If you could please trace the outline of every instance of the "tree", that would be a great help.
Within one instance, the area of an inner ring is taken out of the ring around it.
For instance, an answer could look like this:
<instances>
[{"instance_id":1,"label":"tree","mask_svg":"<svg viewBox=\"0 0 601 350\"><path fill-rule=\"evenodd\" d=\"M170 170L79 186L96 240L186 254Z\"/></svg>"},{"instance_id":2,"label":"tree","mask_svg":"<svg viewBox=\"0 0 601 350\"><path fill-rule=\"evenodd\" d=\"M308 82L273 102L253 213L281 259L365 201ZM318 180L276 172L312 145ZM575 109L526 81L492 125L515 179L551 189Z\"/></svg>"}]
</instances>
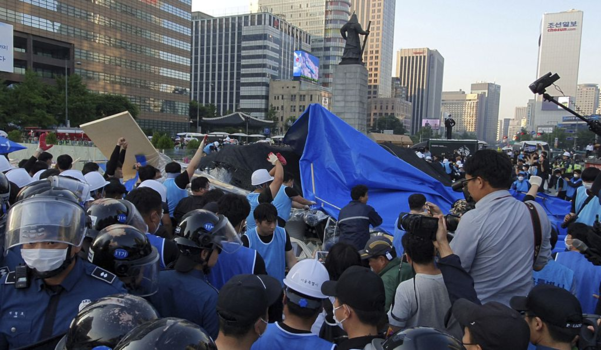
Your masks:
<instances>
[{"instance_id":1,"label":"tree","mask_svg":"<svg viewBox=\"0 0 601 350\"><path fill-rule=\"evenodd\" d=\"M407 132L401 120L393 115L389 115L378 118L375 125L377 130L393 130L393 134L398 135L403 135Z\"/></svg>"},{"instance_id":2,"label":"tree","mask_svg":"<svg viewBox=\"0 0 601 350\"><path fill-rule=\"evenodd\" d=\"M200 141L196 140L190 140L186 146L187 149L191 149L196 150L200 145Z\"/></svg>"},{"instance_id":3,"label":"tree","mask_svg":"<svg viewBox=\"0 0 601 350\"><path fill-rule=\"evenodd\" d=\"M411 138L414 144L421 142L426 141L433 137L434 134L432 128L429 126L425 126L420 129L417 133L411 136Z\"/></svg>"},{"instance_id":4,"label":"tree","mask_svg":"<svg viewBox=\"0 0 601 350\"><path fill-rule=\"evenodd\" d=\"M138 106L134 104L126 97L121 95L105 94L99 94L95 96L95 100L96 112L95 119L99 119L116 114L127 111L131 114L134 119L139 115L139 110Z\"/></svg>"},{"instance_id":5,"label":"tree","mask_svg":"<svg viewBox=\"0 0 601 350\"><path fill-rule=\"evenodd\" d=\"M22 142L23 136L20 130L13 130L8 133L8 139L11 141L19 143Z\"/></svg>"},{"instance_id":6,"label":"tree","mask_svg":"<svg viewBox=\"0 0 601 350\"><path fill-rule=\"evenodd\" d=\"M298 118L294 116L290 116L292 117L288 117L286 120L285 127L284 125L285 130L287 130L295 123Z\"/></svg>"},{"instance_id":7,"label":"tree","mask_svg":"<svg viewBox=\"0 0 601 350\"><path fill-rule=\"evenodd\" d=\"M212 118L217 117L217 110L215 105L213 104L208 104L210 105L206 106L205 107L207 111L206 116L208 118Z\"/></svg>"},{"instance_id":8,"label":"tree","mask_svg":"<svg viewBox=\"0 0 601 350\"><path fill-rule=\"evenodd\" d=\"M5 115L6 119L2 120L3 127L10 123L12 123L23 127L28 126L37 126L43 128L47 128L56 124L56 120L51 112L51 103L55 98L53 95L53 90L43 83L37 74L31 70L27 70L23 82L19 84L15 84L13 88L9 90L8 99L9 103Z\"/></svg>"},{"instance_id":9,"label":"tree","mask_svg":"<svg viewBox=\"0 0 601 350\"><path fill-rule=\"evenodd\" d=\"M52 132L49 132L46 137L46 142L47 144L51 144L55 145L58 144L58 139L56 133Z\"/></svg>"},{"instance_id":10,"label":"tree","mask_svg":"<svg viewBox=\"0 0 601 350\"><path fill-rule=\"evenodd\" d=\"M152 145L156 148L158 148L158 143L160 139L162 136L162 134L157 131L155 131L152 136L152 140L151 141Z\"/></svg>"},{"instance_id":11,"label":"tree","mask_svg":"<svg viewBox=\"0 0 601 350\"><path fill-rule=\"evenodd\" d=\"M68 77L68 114L70 125L76 126L96 119L96 100L94 95L90 93L80 76L76 74L73 74ZM53 115L57 116L59 123L66 123L65 111L65 76L55 76L55 86L51 88L55 97L51 102L51 110Z\"/></svg>"},{"instance_id":12,"label":"tree","mask_svg":"<svg viewBox=\"0 0 601 350\"><path fill-rule=\"evenodd\" d=\"M165 150L166 149L173 149L174 147L174 143L171 139L167 134L163 134L165 135L161 136L157 143L156 148L159 149Z\"/></svg>"},{"instance_id":13,"label":"tree","mask_svg":"<svg viewBox=\"0 0 601 350\"><path fill-rule=\"evenodd\" d=\"M468 132L464 130L463 133L459 134L453 134L453 138L458 139L464 139L473 140L478 139L476 133L472 132Z\"/></svg>"}]
</instances>

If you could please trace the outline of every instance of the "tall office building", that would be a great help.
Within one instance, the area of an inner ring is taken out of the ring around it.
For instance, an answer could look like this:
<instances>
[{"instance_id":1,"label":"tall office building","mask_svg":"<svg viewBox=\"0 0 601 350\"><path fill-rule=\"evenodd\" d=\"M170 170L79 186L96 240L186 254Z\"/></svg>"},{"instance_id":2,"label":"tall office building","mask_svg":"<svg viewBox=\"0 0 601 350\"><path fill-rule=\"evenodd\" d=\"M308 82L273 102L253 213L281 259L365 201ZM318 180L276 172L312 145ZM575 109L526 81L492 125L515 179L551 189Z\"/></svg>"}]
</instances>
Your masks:
<instances>
[{"instance_id":1,"label":"tall office building","mask_svg":"<svg viewBox=\"0 0 601 350\"><path fill-rule=\"evenodd\" d=\"M331 87L333 80L334 68L341 60L345 44L345 40L340 36L340 28L349 20L351 0L309 0L301 2L297 0L254 0L251 4L251 12L270 12L284 19L289 23L306 31L311 35L311 53L320 59L320 77L319 82L325 87Z\"/></svg>"},{"instance_id":2,"label":"tall office building","mask_svg":"<svg viewBox=\"0 0 601 350\"><path fill-rule=\"evenodd\" d=\"M224 115L228 112L242 111L258 118L265 118L269 101L269 85L271 80L292 80L295 50L310 51L310 34L269 13L257 13L220 17L213 17L197 11L193 15L192 68L192 97L204 105L212 104L216 106L218 114Z\"/></svg>"},{"instance_id":3,"label":"tall office building","mask_svg":"<svg viewBox=\"0 0 601 350\"><path fill-rule=\"evenodd\" d=\"M565 97L561 97L561 103L569 103L570 107L574 107L577 90L583 21L583 12L578 10L571 10L563 12L544 14L541 23L541 32L539 43L537 73L537 78L549 72L557 73L562 78L554 84L561 88ZM550 102L543 101L541 96L536 96L535 126L544 126L555 125L561 121L566 112ZM547 89L552 96L563 96L552 87Z\"/></svg>"},{"instance_id":4,"label":"tall office building","mask_svg":"<svg viewBox=\"0 0 601 350\"><path fill-rule=\"evenodd\" d=\"M599 106L599 101L600 97L599 92L599 86L596 84L579 84L577 88L576 105L576 111L585 116L589 116L595 114Z\"/></svg>"},{"instance_id":5,"label":"tall office building","mask_svg":"<svg viewBox=\"0 0 601 350\"><path fill-rule=\"evenodd\" d=\"M124 95L140 108L139 123L141 127L171 132L188 131L188 116L190 73L191 0L164 0L158 1L132 0L61 1L57 0L5 0L0 3L0 21L14 25L15 34L15 73L22 73L29 68L43 76L64 75L66 66L67 74L78 73L92 92Z\"/></svg>"},{"instance_id":6,"label":"tall office building","mask_svg":"<svg viewBox=\"0 0 601 350\"><path fill-rule=\"evenodd\" d=\"M509 141L509 134L508 134L510 122L513 119L507 118L503 118L505 119L499 120L499 122L500 128L498 138L498 140L503 141Z\"/></svg>"},{"instance_id":7,"label":"tall office building","mask_svg":"<svg viewBox=\"0 0 601 350\"><path fill-rule=\"evenodd\" d=\"M486 142L493 143L497 138L497 131L501 88L498 84L483 82L478 83L471 84L471 94L483 94L485 97L484 101L485 105L485 111L483 120L477 133L480 140L485 140Z\"/></svg>"},{"instance_id":8,"label":"tall office building","mask_svg":"<svg viewBox=\"0 0 601 350\"><path fill-rule=\"evenodd\" d=\"M484 120L486 103L485 102L485 96L482 94L466 94L463 90L457 91L448 91L442 92L442 110L444 114L450 114L456 123L453 131L457 133L461 133L465 132L470 133L476 133L476 134Z\"/></svg>"},{"instance_id":9,"label":"tall office building","mask_svg":"<svg viewBox=\"0 0 601 350\"><path fill-rule=\"evenodd\" d=\"M411 133L414 134L421 128L423 119L441 119L441 113L442 87L443 81L444 59L438 51L425 48L417 48L413 49L402 49L397 52L397 61L395 73L400 80L400 84L407 87L407 100L412 103L413 108Z\"/></svg>"},{"instance_id":10,"label":"tall office building","mask_svg":"<svg viewBox=\"0 0 601 350\"><path fill-rule=\"evenodd\" d=\"M371 21L370 34L366 44L363 59L368 70L368 98L386 98L391 97L391 90L390 79L392 75L393 61L394 32L395 20L395 10L396 0L352 0L351 13L355 12L359 21L366 31Z\"/></svg>"}]
</instances>

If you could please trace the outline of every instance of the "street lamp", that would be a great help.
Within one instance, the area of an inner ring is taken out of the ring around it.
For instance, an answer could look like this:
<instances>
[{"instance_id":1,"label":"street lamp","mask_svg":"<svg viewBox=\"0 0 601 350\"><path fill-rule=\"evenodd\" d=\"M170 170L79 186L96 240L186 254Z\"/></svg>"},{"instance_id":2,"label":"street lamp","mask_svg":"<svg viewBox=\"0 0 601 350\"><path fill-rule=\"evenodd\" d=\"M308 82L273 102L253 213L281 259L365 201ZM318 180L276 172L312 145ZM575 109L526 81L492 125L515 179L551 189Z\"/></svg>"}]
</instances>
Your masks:
<instances>
[{"instance_id":1,"label":"street lamp","mask_svg":"<svg viewBox=\"0 0 601 350\"><path fill-rule=\"evenodd\" d=\"M68 129L70 127L70 123L68 115L68 64L69 60L65 58L65 124ZM77 61L79 62L75 62L76 65L81 65L81 62Z\"/></svg>"}]
</instances>

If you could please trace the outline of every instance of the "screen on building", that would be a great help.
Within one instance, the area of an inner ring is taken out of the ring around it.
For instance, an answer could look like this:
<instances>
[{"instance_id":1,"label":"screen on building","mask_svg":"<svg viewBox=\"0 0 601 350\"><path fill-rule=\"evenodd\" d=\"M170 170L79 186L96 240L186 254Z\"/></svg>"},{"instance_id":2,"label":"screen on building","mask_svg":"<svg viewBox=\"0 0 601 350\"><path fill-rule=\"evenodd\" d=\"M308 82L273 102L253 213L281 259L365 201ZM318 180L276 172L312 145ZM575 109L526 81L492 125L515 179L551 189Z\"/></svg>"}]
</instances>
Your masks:
<instances>
[{"instance_id":1,"label":"screen on building","mask_svg":"<svg viewBox=\"0 0 601 350\"><path fill-rule=\"evenodd\" d=\"M319 77L319 60L318 58L303 51L294 51L294 60L293 77L296 77L314 82L317 82Z\"/></svg>"},{"instance_id":2,"label":"screen on building","mask_svg":"<svg viewBox=\"0 0 601 350\"><path fill-rule=\"evenodd\" d=\"M439 130L440 128L440 120L438 119L423 119L422 122L422 127L430 126L433 130Z\"/></svg>"}]
</instances>

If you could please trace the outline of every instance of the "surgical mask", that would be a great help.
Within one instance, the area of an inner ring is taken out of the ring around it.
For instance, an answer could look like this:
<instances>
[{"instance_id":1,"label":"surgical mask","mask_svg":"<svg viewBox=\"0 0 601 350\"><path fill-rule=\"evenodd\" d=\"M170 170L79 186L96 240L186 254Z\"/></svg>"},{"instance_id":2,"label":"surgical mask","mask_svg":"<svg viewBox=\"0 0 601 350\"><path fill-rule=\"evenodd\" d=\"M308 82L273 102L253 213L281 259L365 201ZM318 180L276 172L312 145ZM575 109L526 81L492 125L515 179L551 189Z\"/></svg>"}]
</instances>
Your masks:
<instances>
[{"instance_id":1,"label":"surgical mask","mask_svg":"<svg viewBox=\"0 0 601 350\"><path fill-rule=\"evenodd\" d=\"M568 244L568 239L567 235L564 239L564 242L567 250L569 250L573 247L572 246L571 244Z\"/></svg>"},{"instance_id":2,"label":"surgical mask","mask_svg":"<svg viewBox=\"0 0 601 350\"><path fill-rule=\"evenodd\" d=\"M22 249L21 252L22 257L27 266L39 272L47 272L56 270L63 264L67 257L68 248L63 249Z\"/></svg>"},{"instance_id":3,"label":"surgical mask","mask_svg":"<svg viewBox=\"0 0 601 350\"><path fill-rule=\"evenodd\" d=\"M524 177L522 176L518 176L517 180L518 178L518 181L523 181L524 179Z\"/></svg>"},{"instance_id":4,"label":"surgical mask","mask_svg":"<svg viewBox=\"0 0 601 350\"><path fill-rule=\"evenodd\" d=\"M578 179L579 177L580 179L580 175L578 174L574 174L574 178Z\"/></svg>"},{"instance_id":5,"label":"surgical mask","mask_svg":"<svg viewBox=\"0 0 601 350\"><path fill-rule=\"evenodd\" d=\"M345 318L342 320L338 321L335 314L336 311L344 306L345 305L341 305L333 309L333 319L337 326L338 326L342 329L344 329L342 323L348 319L346 318Z\"/></svg>"},{"instance_id":6,"label":"surgical mask","mask_svg":"<svg viewBox=\"0 0 601 350\"><path fill-rule=\"evenodd\" d=\"M591 183L583 182L583 184L582 182L583 186L586 190L590 190L592 187L593 183Z\"/></svg>"}]
</instances>

